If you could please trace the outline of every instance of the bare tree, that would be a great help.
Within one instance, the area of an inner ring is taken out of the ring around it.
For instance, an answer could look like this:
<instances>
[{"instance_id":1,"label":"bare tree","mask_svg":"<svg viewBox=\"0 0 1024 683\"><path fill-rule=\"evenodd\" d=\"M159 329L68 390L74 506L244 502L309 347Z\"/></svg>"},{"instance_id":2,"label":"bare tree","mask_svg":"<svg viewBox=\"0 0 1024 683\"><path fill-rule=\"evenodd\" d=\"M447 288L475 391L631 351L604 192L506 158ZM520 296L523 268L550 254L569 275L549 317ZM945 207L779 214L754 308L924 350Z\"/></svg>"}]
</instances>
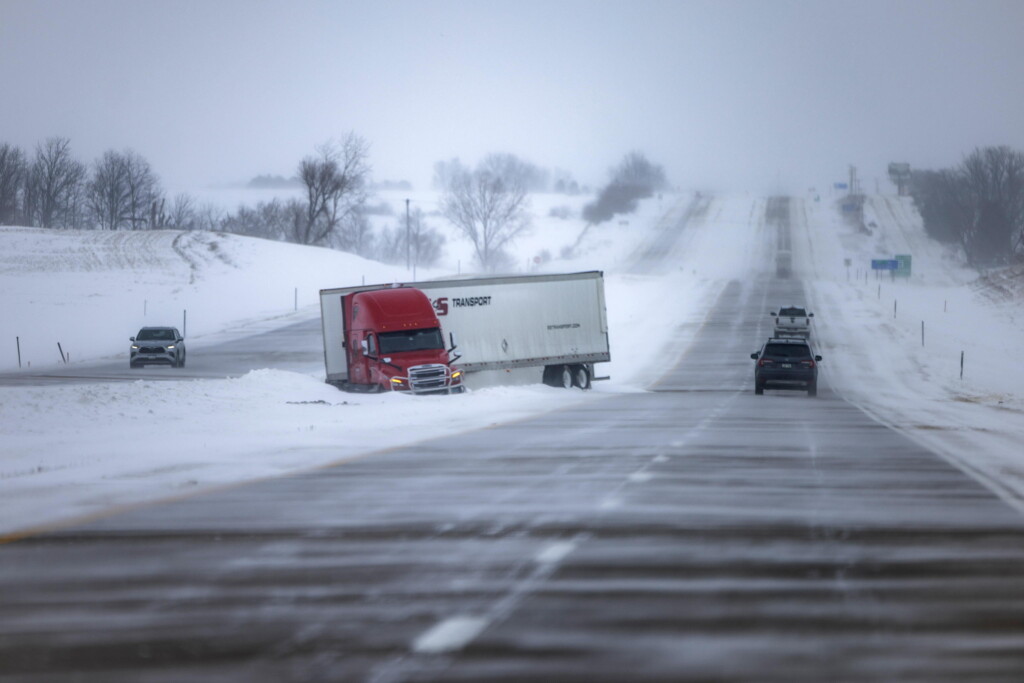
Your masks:
<instances>
[{"instance_id":1,"label":"bare tree","mask_svg":"<svg viewBox=\"0 0 1024 683\"><path fill-rule=\"evenodd\" d=\"M232 233L267 239L283 241L290 234L296 219L301 219L304 213L302 203L296 199L283 202L277 198L267 202L257 203L255 207L240 206L236 212L223 218L219 228Z\"/></svg>"},{"instance_id":2,"label":"bare tree","mask_svg":"<svg viewBox=\"0 0 1024 683\"><path fill-rule=\"evenodd\" d=\"M942 171L920 170L912 170L910 181L910 192L921 215L927 232L932 238L946 242L959 242L966 250L969 246L965 241L964 227L972 223L969 201L959 175L956 171L947 169Z\"/></svg>"},{"instance_id":3,"label":"bare tree","mask_svg":"<svg viewBox=\"0 0 1024 683\"><path fill-rule=\"evenodd\" d=\"M129 229L133 230L163 227L169 223L169 216L164 210L164 203L158 179L145 159L131 149L121 152L109 150L95 163L86 193L88 207L93 220L103 229L112 230Z\"/></svg>"},{"instance_id":4,"label":"bare tree","mask_svg":"<svg viewBox=\"0 0 1024 683\"><path fill-rule=\"evenodd\" d=\"M372 254L374 239L371 222L364 211L359 209L349 214L339 227L330 243L330 246L362 256L368 256Z\"/></svg>"},{"instance_id":5,"label":"bare tree","mask_svg":"<svg viewBox=\"0 0 1024 683\"><path fill-rule=\"evenodd\" d=\"M438 161L434 163L432 184L435 190L446 191L454 178L470 170L456 157L446 161Z\"/></svg>"},{"instance_id":6,"label":"bare tree","mask_svg":"<svg viewBox=\"0 0 1024 683\"><path fill-rule=\"evenodd\" d=\"M635 210L640 199L650 197L657 191L664 188L667 183L663 168L650 162L642 153L634 151L627 154L619 164L610 171L611 180L608 185L601 189L596 200L586 205L581 215L590 223L599 223L607 220L617 214L629 213Z\"/></svg>"},{"instance_id":7,"label":"bare tree","mask_svg":"<svg viewBox=\"0 0 1024 683\"><path fill-rule=\"evenodd\" d=\"M620 163L611 172L612 182L618 185L635 189L639 198L649 197L666 186L666 178L663 168L650 162L641 152L633 151L625 155Z\"/></svg>"},{"instance_id":8,"label":"bare tree","mask_svg":"<svg viewBox=\"0 0 1024 683\"><path fill-rule=\"evenodd\" d=\"M18 219L20 189L23 183L27 168L27 164L24 152L19 148L4 142L0 147L0 225L10 225L15 223Z\"/></svg>"},{"instance_id":9,"label":"bare tree","mask_svg":"<svg viewBox=\"0 0 1024 683\"><path fill-rule=\"evenodd\" d=\"M494 153L487 156L481 163L482 168L507 181L512 181L523 186L527 192L545 192L548 188L548 182L549 176L548 172L533 164L509 153Z\"/></svg>"},{"instance_id":10,"label":"bare tree","mask_svg":"<svg viewBox=\"0 0 1024 683\"><path fill-rule=\"evenodd\" d=\"M195 226L197 230L214 231L221 230L224 222L226 220L225 211L215 204L208 202L204 202L195 212Z\"/></svg>"},{"instance_id":11,"label":"bare tree","mask_svg":"<svg viewBox=\"0 0 1024 683\"><path fill-rule=\"evenodd\" d=\"M153 171L149 163L140 154L128 149L122 154L125 170L126 204L126 219L129 228L133 230L161 227L162 220L157 220L162 194L158 178Z\"/></svg>"},{"instance_id":12,"label":"bare tree","mask_svg":"<svg viewBox=\"0 0 1024 683\"><path fill-rule=\"evenodd\" d=\"M406 260L407 248L414 264L427 267L435 265L440 259L445 238L425 220L422 209L417 208L410 212L408 230L404 218L392 227L384 229L377 239L374 253L376 258L387 263L404 264Z\"/></svg>"},{"instance_id":13,"label":"bare tree","mask_svg":"<svg viewBox=\"0 0 1024 683\"><path fill-rule=\"evenodd\" d=\"M169 213L167 222L169 227L181 230L195 230L197 227L197 213L194 199L186 193L179 193L173 199Z\"/></svg>"},{"instance_id":14,"label":"bare tree","mask_svg":"<svg viewBox=\"0 0 1024 683\"><path fill-rule=\"evenodd\" d=\"M95 223L103 230L118 230L126 225L128 212L127 179L127 169L123 156L116 151L110 150L94 163L92 175L87 188L87 205Z\"/></svg>"},{"instance_id":15,"label":"bare tree","mask_svg":"<svg viewBox=\"0 0 1024 683\"><path fill-rule=\"evenodd\" d=\"M1003 146L977 149L965 158L957 168L938 171L914 171L911 175L911 193L924 221L927 232L935 238L959 242L968 261L977 266L1004 263L1024 252L1024 153Z\"/></svg>"},{"instance_id":16,"label":"bare tree","mask_svg":"<svg viewBox=\"0 0 1024 683\"><path fill-rule=\"evenodd\" d=\"M53 137L37 145L35 157L31 166L26 184L26 206L40 227L71 227L67 221L80 213L80 207L75 205L81 200L80 188L86 175L86 167L71 156L70 141L62 137Z\"/></svg>"},{"instance_id":17,"label":"bare tree","mask_svg":"<svg viewBox=\"0 0 1024 683\"><path fill-rule=\"evenodd\" d=\"M463 171L452 178L442 200L442 213L464 237L473 243L477 260L484 269L493 270L505 261L504 248L529 228L527 192L521 178L513 177L506 178L497 174L489 159L485 159L474 172Z\"/></svg>"},{"instance_id":18,"label":"bare tree","mask_svg":"<svg viewBox=\"0 0 1024 683\"><path fill-rule=\"evenodd\" d=\"M370 170L368 163L368 146L365 140L352 132L339 144L329 142L318 147L316 155L306 158L300 163L298 176L306 191L306 204L303 219L295 224L292 237L295 242L308 245L325 245L330 243L344 223L356 223L360 220L359 212L367 197L366 185ZM359 233L358 229L353 225L354 232Z\"/></svg>"},{"instance_id":19,"label":"bare tree","mask_svg":"<svg viewBox=\"0 0 1024 683\"><path fill-rule=\"evenodd\" d=\"M1004 146L976 150L964 160L961 166L961 173L972 211L972 220L970 225L972 254L973 260L985 263L996 263L1008 260L1020 246L1024 229L1024 154Z\"/></svg>"}]
</instances>

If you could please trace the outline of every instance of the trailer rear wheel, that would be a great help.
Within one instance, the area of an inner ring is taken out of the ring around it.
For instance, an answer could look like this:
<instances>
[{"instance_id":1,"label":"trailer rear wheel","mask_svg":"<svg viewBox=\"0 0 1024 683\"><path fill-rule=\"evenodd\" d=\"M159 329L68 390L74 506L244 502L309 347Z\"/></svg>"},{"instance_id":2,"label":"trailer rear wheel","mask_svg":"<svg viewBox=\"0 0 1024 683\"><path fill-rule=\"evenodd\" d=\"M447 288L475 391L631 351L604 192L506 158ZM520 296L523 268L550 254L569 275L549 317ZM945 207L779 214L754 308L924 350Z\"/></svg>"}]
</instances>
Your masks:
<instances>
[{"instance_id":1,"label":"trailer rear wheel","mask_svg":"<svg viewBox=\"0 0 1024 683\"><path fill-rule=\"evenodd\" d=\"M549 386L568 389L575 386L575 368L578 366L562 365L545 366L543 374L543 383Z\"/></svg>"},{"instance_id":2,"label":"trailer rear wheel","mask_svg":"<svg viewBox=\"0 0 1024 683\"><path fill-rule=\"evenodd\" d=\"M582 390L589 390L591 387L591 380L589 371L585 365L577 365L573 367L573 385L580 388Z\"/></svg>"}]
</instances>

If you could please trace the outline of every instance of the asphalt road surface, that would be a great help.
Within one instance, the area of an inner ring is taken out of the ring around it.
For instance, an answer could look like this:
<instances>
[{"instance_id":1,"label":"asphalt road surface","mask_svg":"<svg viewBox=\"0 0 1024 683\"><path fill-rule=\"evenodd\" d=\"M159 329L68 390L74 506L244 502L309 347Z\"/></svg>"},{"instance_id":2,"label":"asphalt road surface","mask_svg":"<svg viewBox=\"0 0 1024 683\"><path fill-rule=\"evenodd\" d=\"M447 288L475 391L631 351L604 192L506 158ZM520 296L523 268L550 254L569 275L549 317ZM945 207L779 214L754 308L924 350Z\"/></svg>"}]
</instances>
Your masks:
<instances>
[{"instance_id":1,"label":"asphalt road surface","mask_svg":"<svg viewBox=\"0 0 1024 683\"><path fill-rule=\"evenodd\" d=\"M323 469L135 509L77 526L0 545L0 681L296 681L955 680L1018 681L1024 679L1024 517L982 485L839 398L822 373L817 396L773 390L754 396L751 354L770 333L769 309L802 299L801 282L764 277L729 284L688 351L650 392L615 395L535 418L369 455Z\"/></svg>"}]
</instances>

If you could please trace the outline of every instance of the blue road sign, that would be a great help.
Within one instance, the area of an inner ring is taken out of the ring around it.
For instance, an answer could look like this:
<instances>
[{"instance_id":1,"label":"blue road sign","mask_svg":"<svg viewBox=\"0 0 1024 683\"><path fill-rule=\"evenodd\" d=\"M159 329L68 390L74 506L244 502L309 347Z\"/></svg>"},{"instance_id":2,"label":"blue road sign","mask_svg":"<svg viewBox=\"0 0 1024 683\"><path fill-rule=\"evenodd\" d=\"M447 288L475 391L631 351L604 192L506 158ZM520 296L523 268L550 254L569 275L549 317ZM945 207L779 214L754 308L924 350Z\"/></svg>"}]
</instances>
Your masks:
<instances>
[{"instance_id":1,"label":"blue road sign","mask_svg":"<svg viewBox=\"0 0 1024 683\"><path fill-rule=\"evenodd\" d=\"M897 270L899 267L899 261L892 259L872 259L872 270Z\"/></svg>"}]
</instances>

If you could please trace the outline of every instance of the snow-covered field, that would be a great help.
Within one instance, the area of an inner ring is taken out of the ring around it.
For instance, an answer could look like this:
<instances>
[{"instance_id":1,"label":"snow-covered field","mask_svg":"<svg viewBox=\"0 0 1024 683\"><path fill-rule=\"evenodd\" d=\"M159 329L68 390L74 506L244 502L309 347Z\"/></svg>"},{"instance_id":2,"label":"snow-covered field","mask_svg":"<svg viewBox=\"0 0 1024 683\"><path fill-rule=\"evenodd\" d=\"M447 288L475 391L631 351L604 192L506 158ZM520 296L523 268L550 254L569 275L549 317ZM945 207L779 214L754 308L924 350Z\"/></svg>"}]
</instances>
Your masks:
<instances>
[{"instance_id":1,"label":"snow-covered field","mask_svg":"<svg viewBox=\"0 0 1024 683\"><path fill-rule=\"evenodd\" d=\"M693 197L670 195L645 201L634 216L586 230L577 213L586 197L541 196L533 198L534 230L517 244L513 260L519 272L604 269L613 361L600 369L613 377L587 394L539 386L496 386L434 401L398 395L346 395L324 384L321 363L299 373L260 368L238 379L0 387L0 533L13 533L151 500L366 456L380 450L462 430L477 429L621 392L641 391L660 376L663 354L685 349L725 283L764 267L759 255L764 199L750 196L717 197L691 225L672 260L677 266L658 273L631 273L632 255L646 238L678 219ZM1024 491L1024 366L1012 355L1024 339L1019 301L995 302L970 284L975 275L926 238L909 200L872 196L866 214L878 226L867 236L844 223L832 203L796 202L795 267L805 277L829 380L845 397L986 478L1010 498ZM59 364L58 341L74 363L126 354L127 338L143 324L179 324L187 309L190 356L205 345L319 315L316 294L319 288L412 279L412 272L342 253L220 234L55 232L22 228L0 228L0 371L18 371L15 338L20 339L23 364L36 369ZM855 264L847 280L844 257L859 265L897 253L913 253L915 277L898 283L857 280ZM470 248L449 232L445 259L433 270L415 272L419 280L469 271ZM569 206L571 218L552 217L552 207ZM421 192L412 198L426 209L435 198ZM671 309L660 305L667 290L677 294ZM964 380L959 379L959 351L965 352ZM920 320L925 320L926 346L920 347ZM403 195L386 199L404 210Z\"/></svg>"}]
</instances>

